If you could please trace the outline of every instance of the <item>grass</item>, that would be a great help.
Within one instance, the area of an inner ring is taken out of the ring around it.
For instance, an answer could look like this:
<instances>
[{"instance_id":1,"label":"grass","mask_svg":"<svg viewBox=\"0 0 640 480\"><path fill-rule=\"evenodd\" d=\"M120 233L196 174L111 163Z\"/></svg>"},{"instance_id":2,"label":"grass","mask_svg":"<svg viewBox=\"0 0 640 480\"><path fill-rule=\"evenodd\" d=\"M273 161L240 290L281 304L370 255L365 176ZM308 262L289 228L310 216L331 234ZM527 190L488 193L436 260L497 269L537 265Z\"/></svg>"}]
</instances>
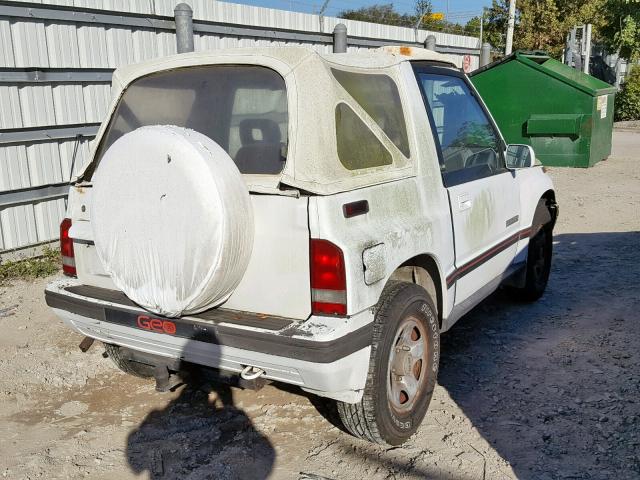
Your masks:
<instances>
[{"instance_id":1,"label":"grass","mask_svg":"<svg viewBox=\"0 0 640 480\"><path fill-rule=\"evenodd\" d=\"M58 272L61 267L61 260L59 251L49 247L45 247L42 254L38 257L15 261L9 261L0 264L0 282L7 280L18 279L30 279L49 276Z\"/></svg>"}]
</instances>

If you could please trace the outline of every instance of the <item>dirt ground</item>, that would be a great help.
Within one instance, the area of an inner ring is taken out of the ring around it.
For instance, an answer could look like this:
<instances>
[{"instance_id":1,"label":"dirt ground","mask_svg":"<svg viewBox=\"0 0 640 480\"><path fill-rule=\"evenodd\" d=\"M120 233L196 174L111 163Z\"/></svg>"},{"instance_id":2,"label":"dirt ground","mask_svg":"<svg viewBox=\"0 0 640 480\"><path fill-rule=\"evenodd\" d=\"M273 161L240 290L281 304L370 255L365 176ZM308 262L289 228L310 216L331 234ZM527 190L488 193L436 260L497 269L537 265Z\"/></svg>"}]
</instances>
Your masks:
<instances>
[{"instance_id":1,"label":"dirt ground","mask_svg":"<svg viewBox=\"0 0 640 480\"><path fill-rule=\"evenodd\" d=\"M640 479L640 132L616 131L613 157L589 170L551 169L561 208L555 238L555 259L548 292L535 305L511 302L504 292L498 292L444 334L439 384L425 422L414 437L400 449L370 445L344 433L332 423L335 418L327 403L292 388L269 386L257 392L214 386L211 392L188 386L167 394L155 393L153 382L128 376L114 369L98 343L85 355L76 348L82 337L66 329L44 304L43 288L49 279L0 286L0 474L7 478L179 479L296 479L325 477L338 480L427 478L476 479Z\"/></svg>"}]
</instances>

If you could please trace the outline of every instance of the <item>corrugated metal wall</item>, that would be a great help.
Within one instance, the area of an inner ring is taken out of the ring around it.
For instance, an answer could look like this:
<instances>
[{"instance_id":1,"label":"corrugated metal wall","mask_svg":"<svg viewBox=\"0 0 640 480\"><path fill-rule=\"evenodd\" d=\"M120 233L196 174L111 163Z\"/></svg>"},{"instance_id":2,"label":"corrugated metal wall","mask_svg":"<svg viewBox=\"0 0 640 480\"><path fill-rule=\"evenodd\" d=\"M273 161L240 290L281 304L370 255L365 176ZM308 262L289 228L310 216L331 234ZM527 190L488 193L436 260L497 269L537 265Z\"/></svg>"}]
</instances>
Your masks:
<instances>
[{"instance_id":1,"label":"corrugated metal wall","mask_svg":"<svg viewBox=\"0 0 640 480\"><path fill-rule=\"evenodd\" d=\"M64 185L88 161L94 133L105 116L110 98L109 80L112 69L127 64L176 53L173 18L173 10L179 0L47 0L33 3L0 1L0 253L57 240L59 223L65 212ZM321 52L331 52L330 34L339 22L347 24L351 50L378 46L381 41L415 43L424 41L431 32L326 17L322 19L315 15L208 0L190 0L196 22L195 50L245 46L294 44L311 46ZM435 33L439 49L457 55L471 54L471 68L478 66L478 38ZM246 26L257 27L250 31L242 30Z\"/></svg>"}]
</instances>

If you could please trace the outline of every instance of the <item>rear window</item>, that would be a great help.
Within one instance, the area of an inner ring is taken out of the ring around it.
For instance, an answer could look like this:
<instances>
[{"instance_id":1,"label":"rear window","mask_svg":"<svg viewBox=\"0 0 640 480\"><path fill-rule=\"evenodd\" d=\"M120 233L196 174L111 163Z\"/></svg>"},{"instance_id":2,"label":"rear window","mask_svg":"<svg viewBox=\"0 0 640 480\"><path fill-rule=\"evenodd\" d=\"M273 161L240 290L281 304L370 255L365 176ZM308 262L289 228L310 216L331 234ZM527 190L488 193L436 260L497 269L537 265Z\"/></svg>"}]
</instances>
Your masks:
<instances>
[{"instance_id":1,"label":"rear window","mask_svg":"<svg viewBox=\"0 0 640 480\"><path fill-rule=\"evenodd\" d=\"M195 130L213 139L230 155L243 174L276 174L281 172L286 161L288 137L288 111L284 79L276 72L268 68L258 66L216 65L201 67L191 67L157 73L138 79L126 89L116 109L103 139L97 158L98 163L104 152L120 137L142 126L153 125L174 125Z\"/></svg>"}]
</instances>

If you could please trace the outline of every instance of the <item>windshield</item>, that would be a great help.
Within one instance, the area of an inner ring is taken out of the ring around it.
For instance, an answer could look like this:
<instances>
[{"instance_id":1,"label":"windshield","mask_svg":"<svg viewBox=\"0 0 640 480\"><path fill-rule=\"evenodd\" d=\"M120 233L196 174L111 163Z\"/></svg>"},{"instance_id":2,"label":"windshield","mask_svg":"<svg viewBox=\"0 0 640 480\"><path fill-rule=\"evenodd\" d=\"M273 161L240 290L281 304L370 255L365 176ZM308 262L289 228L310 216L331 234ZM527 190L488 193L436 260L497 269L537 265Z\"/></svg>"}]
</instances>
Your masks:
<instances>
[{"instance_id":1,"label":"windshield","mask_svg":"<svg viewBox=\"0 0 640 480\"><path fill-rule=\"evenodd\" d=\"M121 136L142 126L153 125L174 125L195 130L213 139L230 155L243 174L277 174L281 172L286 161L288 134L288 115L285 82L283 78L273 70L262 66L213 65L200 67L191 67L157 73L139 79L128 86L120 100L101 143L96 159L96 165L106 150Z\"/></svg>"}]
</instances>

